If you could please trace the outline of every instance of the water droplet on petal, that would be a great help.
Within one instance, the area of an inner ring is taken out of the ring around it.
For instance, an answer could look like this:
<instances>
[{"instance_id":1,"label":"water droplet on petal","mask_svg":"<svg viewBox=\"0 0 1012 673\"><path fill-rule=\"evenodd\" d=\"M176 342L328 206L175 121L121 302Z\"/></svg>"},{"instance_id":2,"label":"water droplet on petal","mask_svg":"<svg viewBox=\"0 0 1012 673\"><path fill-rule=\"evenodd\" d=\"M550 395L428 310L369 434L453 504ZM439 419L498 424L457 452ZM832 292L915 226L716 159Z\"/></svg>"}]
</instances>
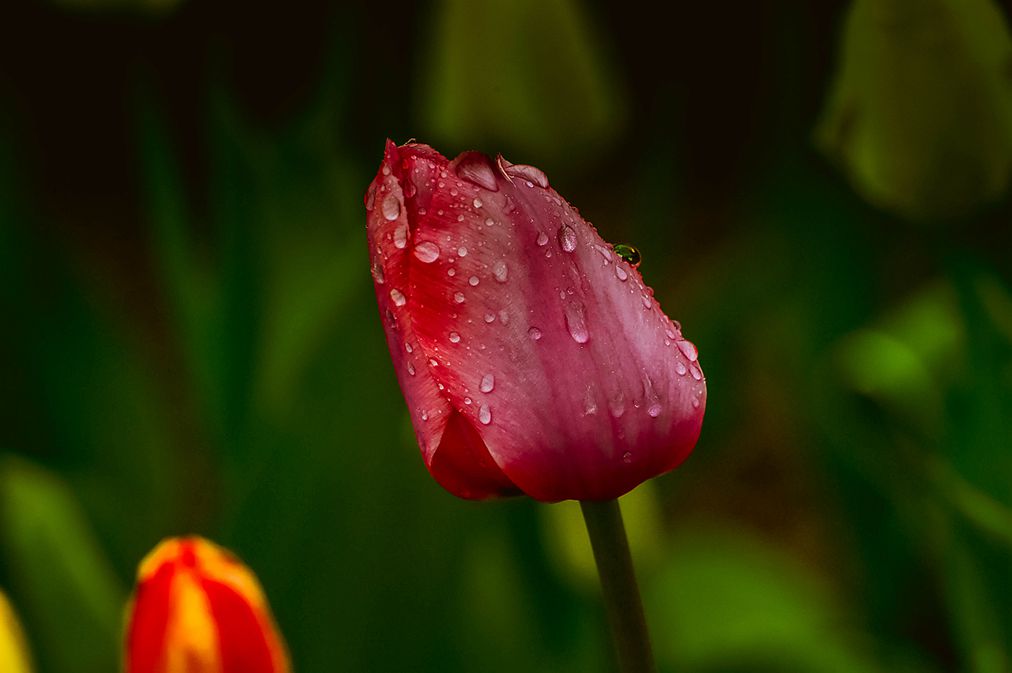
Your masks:
<instances>
[{"instance_id":1,"label":"water droplet on petal","mask_svg":"<svg viewBox=\"0 0 1012 673\"><path fill-rule=\"evenodd\" d=\"M388 176L391 174L391 170L389 166L387 165L383 165L382 169L382 173L384 176Z\"/></svg>"},{"instance_id":2,"label":"water droplet on petal","mask_svg":"<svg viewBox=\"0 0 1012 673\"><path fill-rule=\"evenodd\" d=\"M609 409L612 415L616 418L620 418L625 412L625 400L624 395L619 391L615 396L611 397L608 402Z\"/></svg>"},{"instance_id":3,"label":"water droplet on petal","mask_svg":"<svg viewBox=\"0 0 1012 673\"><path fill-rule=\"evenodd\" d=\"M409 354L413 352L413 348L411 344L405 340L404 345L405 351Z\"/></svg>"},{"instance_id":4,"label":"water droplet on petal","mask_svg":"<svg viewBox=\"0 0 1012 673\"><path fill-rule=\"evenodd\" d=\"M647 412L649 416L655 418L659 416L662 410L661 402L654 400L648 407Z\"/></svg>"},{"instance_id":5,"label":"water droplet on petal","mask_svg":"<svg viewBox=\"0 0 1012 673\"><path fill-rule=\"evenodd\" d=\"M581 344L588 343L590 335L585 322L585 309L582 303L575 301L571 301L565 305L565 320L567 328L574 341Z\"/></svg>"},{"instance_id":6,"label":"water droplet on petal","mask_svg":"<svg viewBox=\"0 0 1012 673\"><path fill-rule=\"evenodd\" d=\"M490 324L495 321L495 314L491 313L486 313L484 317L485 322Z\"/></svg>"},{"instance_id":7,"label":"water droplet on petal","mask_svg":"<svg viewBox=\"0 0 1012 673\"><path fill-rule=\"evenodd\" d=\"M702 373L697 363L692 363L689 368L691 374L693 378L698 381L702 380Z\"/></svg>"},{"instance_id":8,"label":"water droplet on petal","mask_svg":"<svg viewBox=\"0 0 1012 673\"><path fill-rule=\"evenodd\" d=\"M438 245L432 242L426 241L416 245L414 249L414 253L417 259L424 263L431 263L438 259L440 252Z\"/></svg>"},{"instance_id":9,"label":"water droplet on petal","mask_svg":"<svg viewBox=\"0 0 1012 673\"><path fill-rule=\"evenodd\" d=\"M509 322L509 315L506 309L499 310L499 317L500 321L503 325L507 325Z\"/></svg>"},{"instance_id":10,"label":"water droplet on petal","mask_svg":"<svg viewBox=\"0 0 1012 673\"><path fill-rule=\"evenodd\" d=\"M406 301L406 297L402 292L395 288L390 290L390 295L391 299L395 305L399 307L405 305Z\"/></svg>"},{"instance_id":11,"label":"water droplet on petal","mask_svg":"<svg viewBox=\"0 0 1012 673\"><path fill-rule=\"evenodd\" d=\"M473 287L478 285L480 281L478 277L476 276L471 276L468 280L469 285Z\"/></svg>"},{"instance_id":12,"label":"water droplet on petal","mask_svg":"<svg viewBox=\"0 0 1012 673\"><path fill-rule=\"evenodd\" d=\"M391 193L385 197L381 206L384 217L389 221L396 220L400 214L400 203L396 195Z\"/></svg>"},{"instance_id":13,"label":"water droplet on petal","mask_svg":"<svg viewBox=\"0 0 1012 673\"><path fill-rule=\"evenodd\" d=\"M378 261L373 263L372 268L371 268L374 279L377 284L385 284L385 275L382 264Z\"/></svg>"},{"instance_id":14,"label":"water droplet on petal","mask_svg":"<svg viewBox=\"0 0 1012 673\"><path fill-rule=\"evenodd\" d=\"M422 411L420 416L422 421L424 422L428 420L428 414L426 411Z\"/></svg>"},{"instance_id":15,"label":"water droplet on petal","mask_svg":"<svg viewBox=\"0 0 1012 673\"><path fill-rule=\"evenodd\" d=\"M633 246L626 244L616 244L613 247L617 255L630 264L633 268L637 268L640 264L642 260L639 250Z\"/></svg>"},{"instance_id":16,"label":"water droplet on petal","mask_svg":"<svg viewBox=\"0 0 1012 673\"><path fill-rule=\"evenodd\" d=\"M486 373L482 378L480 382L479 389L482 393L487 393L491 392L494 388L494 376L490 373Z\"/></svg>"},{"instance_id":17,"label":"water droplet on petal","mask_svg":"<svg viewBox=\"0 0 1012 673\"><path fill-rule=\"evenodd\" d=\"M687 369L685 365L679 359L675 364L676 371L678 375L683 376L687 373Z\"/></svg>"},{"instance_id":18,"label":"water droplet on petal","mask_svg":"<svg viewBox=\"0 0 1012 673\"><path fill-rule=\"evenodd\" d=\"M460 342L461 340L459 333L455 332L450 332L448 336L450 342L455 344Z\"/></svg>"},{"instance_id":19,"label":"water droplet on petal","mask_svg":"<svg viewBox=\"0 0 1012 673\"><path fill-rule=\"evenodd\" d=\"M482 203L481 199L477 198L474 198L472 203L473 203L474 208L481 208L483 204Z\"/></svg>"},{"instance_id":20,"label":"water droplet on petal","mask_svg":"<svg viewBox=\"0 0 1012 673\"><path fill-rule=\"evenodd\" d=\"M547 244L548 240L548 236L544 231L540 231L536 241L538 246L543 246Z\"/></svg>"},{"instance_id":21,"label":"water droplet on petal","mask_svg":"<svg viewBox=\"0 0 1012 673\"><path fill-rule=\"evenodd\" d=\"M458 256L462 258L467 256L468 252L467 248L462 246L458 248L457 252Z\"/></svg>"},{"instance_id":22,"label":"water droplet on petal","mask_svg":"<svg viewBox=\"0 0 1012 673\"><path fill-rule=\"evenodd\" d=\"M694 344L687 340L678 340L678 345L679 349L686 358L691 362L696 362L698 359L698 350Z\"/></svg>"},{"instance_id":23,"label":"water droplet on petal","mask_svg":"<svg viewBox=\"0 0 1012 673\"><path fill-rule=\"evenodd\" d=\"M490 409L488 405L483 403L479 409L478 416L479 422L485 425L489 425L491 422L491 413Z\"/></svg>"},{"instance_id":24,"label":"water droplet on petal","mask_svg":"<svg viewBox=\"0 0 1012 673\"><path fill-rule=\"evenodd\" d=\"M490 217L485 219L485 224L488 228L494 226L495 222L493 218Z\"/></svg>"},{"instance_id":25,"label":"water droplet on petal","mask_svg":"<svg viewBox=\"0 0 1012 673\"><path fill-rule=\"evenodd\" d=\"M459 304L464 303L465 299L464 293L460 292L456 292L453 297L455 302Z\"/></svg>"},{"instance_id":26,"label":"water droplet on petal","mask_svg":"<svg viewBox=\"0 0 1012 673\"><path fill-rule=\"evenodd\" d=\"M700 403L699 399L693 397L692 402L692 407L695 408L699 408L700 404Z\"/></svg>"},{"instance_id":27,"label":"water droplet on petal","mask_svg":"<svg viewBox=\"0 0 1012 673\"><path fill-rule=\"evenodd\" d=\"M507 282L508 272L508 268L506 262L503 260L498 260L493 263L492 271L495 278L498 282L503 283Z\"/></svg>"},{"instance_id":28,"label":"water droplet on petal","mask_svg":"<svg viewBox=\"0 0 1012 673\"><path fill-rule=\"evenodd\" d=\"M620 281L626 281L628 278L628 274L622 266L617 264L615 268L616 275Z\"/></svg>"},{"instance_id":29,"label":"water droplet on petal","mask_svg":"<svg viewBox=\"0 0 1012 673\"><path fill-rule=\"evenodd\" d=\"M560 246L564 251L569 252L575 251L577 243L577 238L575 230L571 227L567 225L563 225L558 231L558 238Z\"/></svg>"},{"instance_id":30,"label":"water droplet on petal","mask_svg":"<svg viewBox=\"0 0 1012 673\"><path fill-rule=\"evenodd\" d=\"M447 269L447 275L452 277L456 275L456 270L451 267Z\"/></svg>"},{"instance_id":31,"label":"water droplet on petal","mask_svg":"<svg viewBox=\"0 0 1012 673\"><path fill-rule=\"evenodd\" d=\"M528 333L529 337L534 341L540 340L542 336L542 331L538 328L533 326L529 328Z\"/></svg>"},{"instance_id":32,"label":"water droplet on petal","mask_svg":"<svg viewBox=\"0 0 1012 673\"><path fill-rule=\"evenodd\" d=\"M632 461L632 453L627 451L623 453L622 458L623 462L629 465Z\"/></svg>"},{"instance_id":33,"label":"water droplet on petal","mask_svg":"<svg viewBox=\"0 0 1012 673\"><path fill-rule=\"evenodd\" d=\"M645 309L651 308L652 304L652 298L646 294L642 294L642 302Z\"/></svg>"},{"instance_id":34,"label":"water droplet on petal","mask_svg":"<svg viewBox=\"0 0 1012 673\"><path fill-rule=\"evenodd\" d=\"M402 249L406 247L408 236L408 225L405 223L398 226L395 230L393 236L394 246L399 249Z\"/></svg>"},{"instance_id":35,"label":"water droplet on petal","mask_svg":"<svg viewBox=\"0 0 1012 673\"><path fill-rule=\"evenodd\" d=\"M415 371L414 365L409 361L406 367L407 371L410 376L414 376L416 372Z\"/></svg>"}]
</instances>

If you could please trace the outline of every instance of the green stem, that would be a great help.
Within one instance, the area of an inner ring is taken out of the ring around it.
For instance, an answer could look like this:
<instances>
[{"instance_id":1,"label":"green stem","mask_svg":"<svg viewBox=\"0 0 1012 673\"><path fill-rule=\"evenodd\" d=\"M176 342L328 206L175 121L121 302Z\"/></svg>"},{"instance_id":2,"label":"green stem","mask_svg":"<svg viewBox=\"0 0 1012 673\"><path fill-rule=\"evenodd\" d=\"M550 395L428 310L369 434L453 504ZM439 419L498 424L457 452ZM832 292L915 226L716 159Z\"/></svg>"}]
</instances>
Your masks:
<instances>
[{"instance_id":1,"label":"green stem","mask_svg":"<svg viewBox=\"0 0 1012 673\"><path fill-rule=\"evenodd\" d=\"M593 550L601 583L603 598L612 631L621 673L654 673L656 670L652 655L648 631L619 505L617 500L601 501L581 501L581 507Z\"/></svg>"}]
</instances>

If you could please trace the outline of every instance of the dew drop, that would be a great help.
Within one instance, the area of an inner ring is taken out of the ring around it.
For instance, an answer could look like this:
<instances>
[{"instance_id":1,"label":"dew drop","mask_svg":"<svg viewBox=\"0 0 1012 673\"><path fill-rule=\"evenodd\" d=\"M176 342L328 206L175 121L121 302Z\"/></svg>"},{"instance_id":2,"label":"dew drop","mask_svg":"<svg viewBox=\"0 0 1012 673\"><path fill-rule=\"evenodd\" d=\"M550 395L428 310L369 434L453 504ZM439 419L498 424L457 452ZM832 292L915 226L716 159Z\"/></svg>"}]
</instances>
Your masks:
<instances>
[{"instance_id":1,"label":"dew drop","mask_svg":"<svg viewBox=\"0 0 1012 673\"><path fill-rule=\"evenodd\" d=\"M629 465L632 461L632 453L627 451L623 453L622 458L623 462Z\"/></svg>"},{"instance_id":2,"label":"dew drop","mask_svg":"<svg viewBox=\"0 0 1012 673\"><path fill-rule=\"evenodd\" d=\"M702 380L702 373L697 363L692 363L689 368L689 370L693 378L697 381Z\"/></svg>"},{"instance_id":3,"label":"dew drop","mask_svg":"<svg viewBox=\"0 0 1012 673\"><path fill-rule=\"evenodd\" d=\"M478 418L481 424L485 425L489 425L491 422L491 413L490 409L488 405L483 403L480 407L478 414Z\"/></svg>"},{"instance_id":4,"label":"dew drop","mask_svg":"<svg viewBox=\"0 0 1012 673\"><path fill-rule=\"evenodd\" d=\"M493 218L490 217L485 219L485 224L488 228L494 226L495 222Z\"/></svg>"},{"instance_id":5,"label":"dew drop","mask_svg":"<svg viewBox=\"0 0 1012 673\"><path fill-rule=\"evenodd\" d=\"M450 342L455 344L460 342L461 340L460 334L454 331L449 333L448 338Z\"/></svg>"},{"instance_id":6,"label":"dew drop","mask_svg":"<svg viewBox=\"0 0 1012 673\"><path fill-rule=\"evenodd\" d=\"M382 173L384 176L388 176L391 174L391 170L389 166L387 165L383 165L382 169Z\"/></svg>"},{"instance_id":7,"label":"dew drop","mask_svg":"<svg viewBox=\"0 0 1012 673\"><path fill-rule=\"evenodd\" d=\"M528 333L529 337L534 341L539 341L542 337L542 333L540 329L533 326L529 328Z\"/></svg>"},{"instance_id":8,"label":"dew drop","mask_svg":"<svg viewBox=\"0 0 1012 673\"><path fill-rule=\"evenodd\" d=\"M594 415L599 411L592 386L588 386L584 399L584 415Z\"/></svg>"},{"instance_id":9,"label":"dew drop","mask_svg":"<svg viewBox=\"0 0 1012 673\"><path fill-rule=\"evenodd\" d=\"M456 292L453 297L455 302L459 304L464 303L465 299L464 293L460 292Z\"/></svg>"},{"instance_id":10,"label":"dew drop","mask_svg":"<svg viewBox=\"0 0 1012 673\"><path fill-rule=\"evenodd\" d=\"M396 307L404 306L406 302L406 296L399 290L395 288L390 290L390 297Z\"/></svg>"},{"instance_id":11,"label":"dew drop","mask_svg":"<svg viewBox=\"0 0 1012 673\"><path fill-rule=\"evenodd\" d=\"M691 362L696 362L698 359L698 350L694 344L687 340L679 340L678 345L679 349L686 358Z\"/></svg>"},{"instance_id":12,"label":"dew drop","mask_svg":"<svg viewBox=\"0 0 1012 673\"><path fill-rule=\"evenodd\" d=\"M509 322L509 315L506 309L499 310L499 317L500 321L503 325L507 325Z\"/></svg>"},{"instance_id":13,"label":"dew drop","mask_svg":"<svg viewBox=\"0 0 1012 673\"><path fill-rule=\"evenodd\" d=\"M628 278L628 274L622 266L617 264L615 268L616 275L620 281L626 281Z\"/></svg>"},{"instance_id":14,"label":"dew drop","mask_svg":"<svg viewBox=\"0 0 1012 673\"><path fill-rule=\"evenodd\" d=\"M491 392L494 388L495 383L494 376L490 373L486 373L482 378L480 382L479 389L482 393L487 393Z\"/></svg>"},{"instance_id":15,"label":"dew drop","mask_svg":"<svg viewBox=\"0 0 1012 673\"><path fill-rule=\"evenodd\" d=\"M478 197L474 198L472 203L473 203L474 208L481 208L483 204L481 200Z\"/></svg>"},{"instance_id":16,"label":"dew drop","mask_svg":"<svg viewBox=\"0 0 1012 673\"><path fill-rule=\"evenodd\" d=\"M543 246L547 244L548 238L547 234L543 231L539 232L536 242L538 246Z\"/></svg>"},{"instance_id":17,"label":"dew drop","mask_svg":"<svg viewBox=\"0 0 1012 673\"><path fill-rule=\"evenodd\" d=\"M374 279L377 284L385 284L385 275L382 264L378 261L373 264L371 269Z\"/></svg>"},{"instance_id":18,"label":"dew drop","mask_svg":"<svg viewBox=\"0 0 1012 673\"><path fill-rule=\"evenodd\" d=\"M424 422L428 420L428 414L426 411L422 411L420 415L422 421Z\"/></svg>"},{"instance_id":19,"label":"dew drop","mask_svg":"<svg viewBox=\"0 0 1012 673\"><path fill-rule=\"evenodd\" d=\"M395 230L393 236L395 248L402 249L406 247L408 236L408 225L405 223L398 226Z\"/></svg>"},{"instance_id":20,"label":"dew drop","mask_svg":"<svg viewBox=\"0 0 1012 673\"><path fill-rule=\"evenodd\" d=\"M486 313L484 317L485 322L490 324L495 321L495 314L491 313Z\"/></svg>"},{"instance_id":21,"label":"dew drop","mask_svg":"<svg viewBox=\"0 0 1012 673\"><path fill-rule=\"evenodd\" d=\"M429 240L416 245L414 249L414 254L422 263L431 263L438 259L440 252L439 246Z\"/></svg>"},{"instance_id":22,"label":"dew drop","mask_svg":"<svg viewBox=\"0 0 1012 673\"><path fill-rule=\"evenodd\" d=\"M383 201L381 206L384 217L389 221L396 220L400 214L400 203L396 195L390 193Z\"/></svg>"},{"instance_id":23,"label":"dew drop","mask_svg":"<svg viewBox=\"0 0 1012 673\"><path fill-rule=\"evenodd\" d=\"M498 282L503 283L507 282L508 272L508 268L506 262L503 260L498 260L493 263L492 271L495 278Z\"/></svg>"},{"instance_id":24,"label":"dew drop","mask_svg":"<svg viewBox=\"0 0 1012 673\"><path fill-rule=\"evenodd\" d=\"M571 252L575 251L577 243L577 238L575 230L571 227L567 225L563 225L558 231L558 240L561 248L567 252Z\"/></svg>"},{"instance_id":25,"label":"dew drop","mask_svg":"<svg viewBox=\"0 0 1012 673\"><path fill-rule=\"evenodd\" d=\"M447 275L452 277L456 275L456 271L454 268L450 267L447 270Z\"/></svg>"},{"instance_id":26,"label":"dew drop","mask_svg":"<svg viewBox=\"0 0 1012 673\"><path fill-rule=\"evenodd\" d=\"M410 354L414 350L412 346L409 342L405 341L404 344L405 351Z\"/></svg>"},{"instance_id":27,"label":"dew drop","mask_svg":"<svg viewBox=\"0 0 1012 673\"><path fill-rule=\"evenodd\" d=\"M637 268L640 264L642 260L641 254L636 247L626 244L616 244L613 247L617 255L630 264L633 268Z\"/></svg>"},{"instance_id":28,"label":"dew drop","mask_svg":"<svg viewBox=\"0 0 1012 673\"><path fill-rule=\"evenodd\" d=\"M661 402L654 400L656 401L652 401L648 407L647 412L650 417L655 418L659 416L662 410Z\"/></svg>"},{"instance_id":29,"label":"dew drop","mask_svg":"<svg viewBox=\"0 0 1012 673\"><path fill-rule=\"evenodd\" d=\"M575 301L571 301L565 305L565 320L568 331L575 342L583 344L588 342L590 337L585 320L585 309L582 303Z\"/></svg>"},{"instance_id":30,"label":"dew drop","mask_svg":"<svg viewBox=\"0 0 1012 673\"><path fill-rule=\"evenodd\" d=\"M457 252L458 256L462 258L467 256L468 252L467 248L462 246L458 248Z\"/></svg>"},{"instance_id":31,"label":"dew drop","mask_svg":"<svg viewBox=\"0 0 1012 673\"><path fill-rule=\"evenodd\" d=\"M687 373L687 369L684 363L683 364L679 359L675 364L676 371L678 375L683 376Z\"/></svg>"},{"instance_id":32,"label":"dew drop","mask_svg":"<svg viewBox=\"0 0 1012 673\"><path fill-rule=\"evenodd\" d=\"M700 405L700 403L699 399L693 397L692 402L692 407L698 409Z\"/></svg>"},{"instance_id":33,"label":"dew drop","mask_svg":"<svg viewBox=\"0 0 1012 673\"><path fill-rule=\"evenodd\" d=\"M652 298L646 294L642 294L642 302L645 309L651 308L652 304Z\"/></svg>"},{"instance_id":34,"label":"dew drop","mask_svg":"<svg viewBox=\"0 0 1012 673\"><path fill-rule=\"evenodd\" d=\"M480 281L478 277L472 275L468 280L469 285L473 287L478 285Z\"/></svg>"},{"instance_id":35,"label":"dew drop","mask_svg":"<svg viewBox=\"0 0 1012 673\"><path fill-rule=\"evenodd\" d=\"M409 375L414 376L416 372L413 364L409 361L407 364L406 368Z\"/></svg>"},{"instance_id":36,"label":"dew drop","mask_svg":"<svg viewBox=\"0 0 1012 673\"><path fill-rule=\"evenodd\" d=\"M615 396L611 397L608 402L609 409L612 415L616 418L620 418L625 412L625 400L624 395L619 391Z\"/></svg>"}]
</instances>

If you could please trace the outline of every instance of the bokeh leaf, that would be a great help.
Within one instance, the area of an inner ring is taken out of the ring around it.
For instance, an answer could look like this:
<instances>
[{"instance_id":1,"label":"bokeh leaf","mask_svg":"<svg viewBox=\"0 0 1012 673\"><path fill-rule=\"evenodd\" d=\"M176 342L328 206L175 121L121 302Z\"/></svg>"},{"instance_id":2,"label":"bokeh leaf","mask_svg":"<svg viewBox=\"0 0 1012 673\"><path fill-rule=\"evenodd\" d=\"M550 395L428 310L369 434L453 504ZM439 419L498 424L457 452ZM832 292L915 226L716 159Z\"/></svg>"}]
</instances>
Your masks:
<instances>
[{"instance_id":1,"label":"bokeh leaf","mask_svg":"<svg viewBox=\"0 0 1012 673\"><path fill-rule=\"evenodd\" d=\"M107 673L118 667L122 611L127 594L119 583L74 496L66 484L52 473L10 455L0 459L0 525L3 557L11 572L14 595L24 607L23 618L33 639L47 646L36 649L43 670L78 671L85 673Z\"/></svg>"}]
</instances>

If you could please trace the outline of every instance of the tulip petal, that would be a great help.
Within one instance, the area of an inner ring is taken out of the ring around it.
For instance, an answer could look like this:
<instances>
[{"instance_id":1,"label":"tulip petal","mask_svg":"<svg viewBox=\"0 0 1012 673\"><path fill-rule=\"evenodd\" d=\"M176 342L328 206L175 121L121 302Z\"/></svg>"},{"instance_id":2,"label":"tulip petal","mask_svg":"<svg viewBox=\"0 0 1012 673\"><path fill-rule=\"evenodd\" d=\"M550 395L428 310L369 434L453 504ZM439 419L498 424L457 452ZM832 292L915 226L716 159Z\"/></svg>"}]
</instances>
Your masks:
<instances>
[{"instance_id":1,"label":"tulip petal","mask_svg":"<svg viewBox=\"0 0 1012 673\"><path fill-rule=\"evenodd\" d=\"M447 417L451 412L470 425L445 433L466 438L473 431L505 477L526 494L540 500L615 498L647 479L672 469L688 455L698 438L705 404L705 384L694 347L662 312L637 271L616 255L591 226L548 185L547 178L537 168L487 160L481 168L471 152L450 163L426 146L410 145L395 149L402 172L388 176L401 183L382 182L392 194L401 188L417 196L401 214L412 228L400 256L388 255L386 271L406 288L406 301L395 309L396 323L417 342L416 355L428 361L425 389L404 373L393 343L394 359L412 414ZM477 475L482 452L470 438L446 443L457 452L448 465L463 459L468 466L464 473ZM440 465L441 443L425 445L425 429L418 434L429 469Z\"/></svg>"}]
</instances>

